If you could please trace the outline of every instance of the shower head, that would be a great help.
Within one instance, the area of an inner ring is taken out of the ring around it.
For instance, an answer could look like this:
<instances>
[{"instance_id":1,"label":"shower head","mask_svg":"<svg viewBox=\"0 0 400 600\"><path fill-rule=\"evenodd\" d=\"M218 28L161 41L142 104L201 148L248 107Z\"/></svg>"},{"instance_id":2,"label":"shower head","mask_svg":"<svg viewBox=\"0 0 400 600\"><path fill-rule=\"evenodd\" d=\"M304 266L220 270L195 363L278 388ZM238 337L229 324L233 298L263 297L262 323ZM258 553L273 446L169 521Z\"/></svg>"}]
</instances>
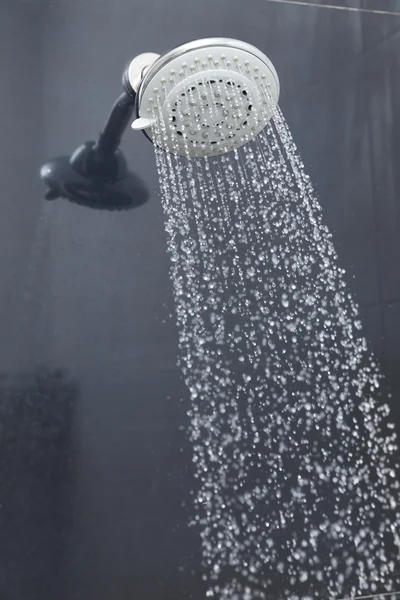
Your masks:
<instances>
[{"instance_id":1,"label":"shower head","mask_svg":"<svg viewBox=\"0 0 400 600\"><path fill-rule=\"evenodd\" d=\"M260 133L272 116L279 98L279 78L270 60L257 48L247 43L227 38L208 38L187 43L161 56L144 54L133 60L126 73L126 77L131 87L137 92L136 105L137 118L132 125L133 130L142 130L152 142L175 154L192 157L216 156L239 148Z\"/></svg>"},{"instance_id":2,"label":"shower head","mask_svg":"<svg viewBox=\"0 0 400 600\"><path fill-rule=\"evenodd\" d=\"M123 74L123 92L114 104L107 121L96 142L86 142L70 155L52 159L41 167L40 176L47 188L46 199L51 200L61 197L78 204L97 209L118 210L139 206L148 200L148 190L137 175L129 172L127 164L119 147L124 132L133 115L137 115L131 128L142 131L155 144L174 154L197 158L220 155L238 148L257 135L265 126L272 116L279 98L279 79L271 62L261 51L247 43L227 38L208 38L187 43L163 55L144 53L132 60Z\"/></svg>"}]
</instances>

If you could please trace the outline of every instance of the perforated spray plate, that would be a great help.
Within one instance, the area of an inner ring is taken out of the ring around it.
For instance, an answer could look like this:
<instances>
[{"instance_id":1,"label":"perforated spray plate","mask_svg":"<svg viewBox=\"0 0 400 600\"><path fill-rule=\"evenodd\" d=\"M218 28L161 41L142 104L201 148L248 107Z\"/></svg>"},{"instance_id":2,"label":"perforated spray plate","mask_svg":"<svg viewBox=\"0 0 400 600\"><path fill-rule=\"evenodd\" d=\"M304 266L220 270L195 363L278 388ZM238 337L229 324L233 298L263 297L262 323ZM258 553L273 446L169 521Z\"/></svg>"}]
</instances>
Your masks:
<instances>
[{"instance_id":1,"label":"perforated spray plate","mask_svg":"<svg viewBox=\"0 0 400 600\"><path fill-rule=\"evenodd\" d=\"M219 155L238 148L257 135L269 121L279 98L279 81L274 67L267 57L256 48L243 42L221 38L211 38L184 45L160 57L147 72L139 90L139 118L132 126L136 129L143 129L154 142L177 154L195 157Z\"/></svg>"}]
</instances>

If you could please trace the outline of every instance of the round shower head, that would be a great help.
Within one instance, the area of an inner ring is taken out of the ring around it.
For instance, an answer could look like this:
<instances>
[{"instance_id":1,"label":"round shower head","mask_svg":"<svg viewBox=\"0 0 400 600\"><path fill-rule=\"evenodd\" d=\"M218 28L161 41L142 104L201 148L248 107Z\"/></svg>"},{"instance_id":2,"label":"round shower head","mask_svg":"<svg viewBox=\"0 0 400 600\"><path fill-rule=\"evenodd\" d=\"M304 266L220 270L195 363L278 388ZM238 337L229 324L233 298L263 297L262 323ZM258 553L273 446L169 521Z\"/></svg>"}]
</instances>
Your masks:
<instances>
[{"instance_id":1,"label":"round shower head","mask_svg":"<svg viewBox=\"0 0 400 600\"><path fill-rule=\"evenodd\" d=\"M151 65L144 69L141 61L135 59L142 69L142 77L137 96L137 118L132 125L132 129L141 130L156 144L175 154L192 157L216 156L233 150L245 144L262 130L271 118L279 97L279 79L271 61L255 47L244 42L226 38L210 38L187 43L157 58ZM133 68L127 72L132 86L137 82L137 69Z\"/></svg>"}]
</instances>

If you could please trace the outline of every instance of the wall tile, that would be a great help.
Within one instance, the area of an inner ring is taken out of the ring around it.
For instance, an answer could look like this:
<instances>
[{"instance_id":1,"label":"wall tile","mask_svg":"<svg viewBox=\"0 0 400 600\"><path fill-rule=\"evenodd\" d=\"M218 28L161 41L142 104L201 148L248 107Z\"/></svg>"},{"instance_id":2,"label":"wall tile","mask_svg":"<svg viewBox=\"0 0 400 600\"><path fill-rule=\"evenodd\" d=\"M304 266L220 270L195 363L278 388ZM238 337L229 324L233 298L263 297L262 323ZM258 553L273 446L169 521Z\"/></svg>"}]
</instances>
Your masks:
<instances>
[{"instance_id":1,"label":"wall tile","mask_svg":"<svg viewBox=\"0 0 400 600\"><path fill-rule=\"evenodd\" d=\"M372 179L374 194L374 209L379 237L379 253L378 258L381 275L383 299L387 301L400 297L400 275L398 267L400 252L400 238L399 234L400 222L400 171L399 167L400 155L400 51L400 34L393 37L368 57L365 67L366 96L368 105L368 120L371 132L371 153Z\"/></svg>"}]
</instances>

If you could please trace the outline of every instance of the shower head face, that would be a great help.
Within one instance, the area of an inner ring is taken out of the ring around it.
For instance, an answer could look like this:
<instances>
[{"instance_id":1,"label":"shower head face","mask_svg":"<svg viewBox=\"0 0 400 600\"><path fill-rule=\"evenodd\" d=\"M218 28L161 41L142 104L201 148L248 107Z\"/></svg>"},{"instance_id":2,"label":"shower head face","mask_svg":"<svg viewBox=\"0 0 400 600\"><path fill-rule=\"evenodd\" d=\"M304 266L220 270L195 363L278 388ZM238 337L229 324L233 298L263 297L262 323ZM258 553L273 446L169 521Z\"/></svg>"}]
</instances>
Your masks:
<instances>
[{"instance_id":1,"label":"shower head face","mask_svg":"<svg viewBox=\"0 0 400 600\"><path fill-rule=\"evenodd\" d=\"M140 87L138 97L138 118L132 125L132 129L142 129L154 143L175 154L196 158L220 155L238 148L256 136L266 125L271 118L279 97L279 78L270 60L255 47L243 42L222 38L210 38L183 45L157 59L146 73Z\"/></svg>"}]
</instances>

